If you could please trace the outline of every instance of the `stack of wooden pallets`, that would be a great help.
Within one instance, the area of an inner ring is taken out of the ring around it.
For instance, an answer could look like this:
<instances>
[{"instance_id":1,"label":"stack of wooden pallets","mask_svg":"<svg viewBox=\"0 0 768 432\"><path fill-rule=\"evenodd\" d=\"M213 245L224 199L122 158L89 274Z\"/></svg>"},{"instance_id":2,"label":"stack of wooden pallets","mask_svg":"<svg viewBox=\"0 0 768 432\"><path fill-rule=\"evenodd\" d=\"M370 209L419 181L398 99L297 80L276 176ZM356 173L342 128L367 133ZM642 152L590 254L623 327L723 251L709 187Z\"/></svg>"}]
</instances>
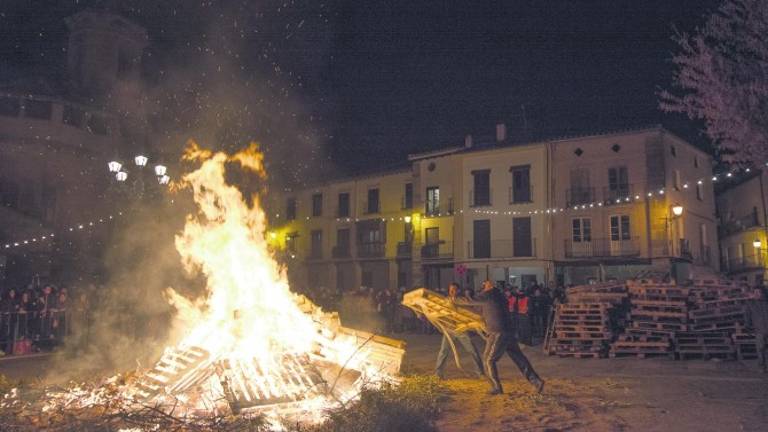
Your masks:
<instances>
[{"instance_id":1,"label":"stack of wooden pallets","mask_svg":"<svg viewBox=\"0 0 768 432\"><path fill-rule=\"evenodd\" d=\"M733 332L744 323L744 303L749 300L749 294L750 288L745 284L731 281L715 280L696 280L690 290L692 305L689 315L691 322L691 331L722 331Z\"/></svg>"},{"instance_id":2,"label":"stack of wooden pallets","mask_svg":"<svg viewBox=\"0 0 768 432\"><path fill-rule=\"evenodd\" d=\"M548 344L549 353L564 357L589 358L599 358L605 355L608 344L612 338L609 315L610 305L605 303L571 303L557 305L553 327L553 335Z\"/></svg>"},{"instance_id":3,"label":"stack of wooden pallets","mask_svg":"<svg viewBox=\"0 0 768 432\"><path fill-rule=\"evenodd\" d=\"M694 331L692 332L676 332L674 339L675 354L679 360L694 359L702 359L707 360L712 358L729 359L733 359L736 352L734 345L729 334L723 331Z\"/></svg>"},{"instance_id":4,"label":"stack of wooden pallets","mask_svg":"<svg viewBox=\"0 0 768 432\"><path fill-rule=\"evenodd\" d=\"M740 327L731 335L736 351L736 356L738 360L750 360L758 358L756 342L756 335Z\"/></svg>"},{"instance_id":5,"label":"stack of wooden pallets","mask_svg":"<svg viewBox=\"0 0 768 432\"><path fill-rule=\"evenodd\" d=\"M688 330L688 290L671 283L645 279L634 281L628 281L627 285L630 301L630 311L628 315L628 324L624 331L612 345L610 352L610 357L669 357L673 355L671 342L674 332Z\"/></svg>"},{"instance_id":6,"label":"stack of wooden pallets","mask_svg":"<svg viewBox=\"0 0 768 432\"><path fill-rule=\"evenodd\" d=\"M583 285L571 287L566 290L568 303L604 303L616 306L622 305L627 300L627 286L623 283L614 282L614 283L587 285Z\"/></svg>"}]
</instances>

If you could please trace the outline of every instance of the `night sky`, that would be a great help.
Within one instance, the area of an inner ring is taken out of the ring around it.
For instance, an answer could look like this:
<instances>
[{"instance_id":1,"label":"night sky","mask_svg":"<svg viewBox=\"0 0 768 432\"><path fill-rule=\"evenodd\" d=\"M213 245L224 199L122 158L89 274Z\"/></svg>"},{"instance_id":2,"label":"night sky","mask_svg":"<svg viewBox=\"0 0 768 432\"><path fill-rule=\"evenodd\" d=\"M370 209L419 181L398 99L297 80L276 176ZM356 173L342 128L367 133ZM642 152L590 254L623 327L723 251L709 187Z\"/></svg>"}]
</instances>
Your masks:
<instances>
[{"instance_id":1,"label":"night sky","mask_svg":"<svg viewBox=\"0 0 768 432\"><path fill-rule=\"evenodd\" d=\"M477 2L353 0L311 1L226 1L222 2L125 0L112 6L148 29L152 44L144 58L146 81L161 86L169 68L181 66L209 77L219 61L230 71L225 81L266 82L277 90L265 98L265 105L275 106L275 97L284 100L284 115L312 130L311 137L322 149L322 156L347 173L371 168L372 159L379 166L398 163L409 153L460 144L465 134L492 135L496 122L505 122L513 133L526 125L529 136L536 137L663 123L684 134L694 129L688 121L658 112L656 91L670 83L674 28L691 32L718 3L711 0L571 1L533 1ZM60 77L64 62L66 29L62 18L97 2L66 0L5 0L0 8L0 80L7 82L31 74ZM204 55L215 60L200 61Z\"/></svg>"}]
</instances>

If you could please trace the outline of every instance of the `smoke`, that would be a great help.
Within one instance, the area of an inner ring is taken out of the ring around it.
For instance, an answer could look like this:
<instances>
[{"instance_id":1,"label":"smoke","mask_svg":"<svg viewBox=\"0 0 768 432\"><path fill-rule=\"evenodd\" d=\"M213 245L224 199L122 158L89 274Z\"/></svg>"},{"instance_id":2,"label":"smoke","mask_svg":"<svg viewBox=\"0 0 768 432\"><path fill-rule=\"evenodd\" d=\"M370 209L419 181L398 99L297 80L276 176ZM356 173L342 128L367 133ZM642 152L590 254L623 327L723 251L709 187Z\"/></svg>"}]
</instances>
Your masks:
<instances>
[{"instance_id":1,"label":"smoke","mask_svg":"<svg viewBox=\"0 0 768 432\"><path fill-rule=\"evenodd\" d=\"M330 40L323 8L308 2L223 2L219 5L133 1L121 3L121 13L148 29L151 44L144 57L145 71L142 83L131 82L115 88L108 97L110 104L132 122L149 131L147 142L162 156L173 178L179 178L184 168L178 161L187 140L192 138L205 147L230 152L253 141L261 143L271 188L295 187L316 178L329 168L322 127L322 104L307 104L316 91L308 88L324 62ZM131 209L110 235L101 264L105 278L103 286L75 286L72 302L75 306L81 293L87 297L89 315L70 318L72 334L56 356L51 380L88 376L97 367L105 371L124 370L154 362L164 347L178 340L181 329L173 328L173 311L162 294L169 286L191 298L203 293L204 281L185 275L172 238L182 229L186 214L196 211L186 191L156 200L130 199ZM234 174L233 179L249 195L250 182ZM142 145L140 138L126 143L127 147Z\"/></svg>"}]
</instances>

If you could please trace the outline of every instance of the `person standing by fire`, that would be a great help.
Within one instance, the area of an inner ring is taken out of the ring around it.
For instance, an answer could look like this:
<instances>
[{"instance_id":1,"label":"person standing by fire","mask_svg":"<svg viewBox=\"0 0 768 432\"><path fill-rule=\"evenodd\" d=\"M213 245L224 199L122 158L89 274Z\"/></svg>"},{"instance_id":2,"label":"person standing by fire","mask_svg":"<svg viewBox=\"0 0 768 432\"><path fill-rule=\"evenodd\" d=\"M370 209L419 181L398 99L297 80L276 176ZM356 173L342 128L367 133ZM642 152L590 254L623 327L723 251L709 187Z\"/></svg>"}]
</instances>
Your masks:
<instances>
[{"instance_id":1,"label":"person standing by fire","mask_svg":"<svg viewBox=\"0 0 768 432\"><path fill-rule=\"evenodd\" d=\"M483 359L486 375L492 387L488 394L498 395L503 393L496 364L505 352L515 363L521 372L540 394L543 390L544 382L535 371L529 361L521 351L514 335L508 308L508 303L501 291L496 288L490 280L485 280L482 286L482 291L474 301L458 298L454 301L457 305L468 306L479 306L482 310L482 314L486 326L487 336Z\"/></svg>"},{"instance_id":2,"label":"person standing by fire","mask_svg":"<svg viewBox=\"0 0 768 432\"><path fill-rule=\"evenodd\" d=\"M435 370L435 374L439 379L444 379L444 371L446 362L452 345L455 347L457 341L472 357L475 374L479 377L484 376L483 365L479 353L470 338L469 334L465 333L451 333L446 329L440 329L443 333L442 343L438 353ZM455 301L460 294L460 289L458 283L451 283L448 287L448 297L451 301ZM467 296L465 299L470 300Z\"/></svg>"}]
</instances>

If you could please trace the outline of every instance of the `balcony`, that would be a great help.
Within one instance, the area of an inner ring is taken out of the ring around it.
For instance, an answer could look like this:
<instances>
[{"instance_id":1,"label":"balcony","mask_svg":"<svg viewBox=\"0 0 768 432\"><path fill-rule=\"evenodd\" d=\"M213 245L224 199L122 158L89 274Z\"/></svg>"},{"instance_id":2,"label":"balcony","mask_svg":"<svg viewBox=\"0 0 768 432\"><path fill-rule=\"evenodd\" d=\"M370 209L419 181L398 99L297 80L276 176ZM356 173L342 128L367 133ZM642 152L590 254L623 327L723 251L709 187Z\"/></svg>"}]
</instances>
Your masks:
<instances>
[{"instance_id":1,"label":"balcony","mask_svg":"<svg viewBox=\"0 0 768 432\"><path fill-rule=\"evenodd\" d=\"M640 255L640 245L638 236L633 238L621 240L612 240L609 238L594 238L590 241L575 242L569 239L565 240L565 258L621 258L636 257Z\"/></svg>"},{"instance_id":2,"label":"balcony","mask_svg":"<svg viewBox=\"0 0 768 432\"><path fill-rule=\"evenodd\" d=\"M607 205L615 205L632 201L633 193L633 184L620 184L609 187L603 187L603 202Z\"/></svg>"},{"instance_id":3,"label":"balcony","mask_svg":"<svg viewBox=\"0 0 768 432\"><path fill-rule=\"evenodd\" d=\"M337 245L332 248L332 257L336 259L351 258L351 256L350 249L348 245L344 245L344 246Z\"/></svg>"},{"instance_id":4,"label":"balcony","mask_svg":"<svg viewBox=\"0 0 768 432\"><path fill-rule=\"evenodd\" d=\"M454 209L453 198L449 198L443 203L439 203L435 206L431 206L429 202L426 203L425 210L425 217L430 217L449 216L454 214Z\"/></svg>"},{"instance_id":5,"label":"balcony","mask_svg":"<svg viewBox=\"0 0 768 432\"><path fill-rule=\"evenodd\" d=\"M412 254L413 242L398 242L397 247L397 258L411 258Z\"/></svg>"},{"instance_id":6,"label":"balcony","mask_svg":"<svg viewBox=\"0 0 768 432\"><path fill-rule=\"evenodd\" d=\"M374 242L370 243L359 243L357 246L357 254L359 258L380 258L384 256L385 248L385 243L381 242Z\"/></svg>"},{"instance_id":7,"label":"balcony","mask_svg":"<svg viewBox=\"0 0 768 432\"><path fill-rule=\"evenodd\" d=\"M537 243L535 237L529 242L518 242L517 244L511 239L501 239L491 240L490 244L481 245L475 244L471 241L467 241L467 256L472 259L489 259L512 258L532 258L537 256L536 247ZM488 248L490 246L490 251Z\"/></svg>"},{"instance_id":8,"label":"balcony","mask_svg":"<svg viewBox=\"0 0 768 432\"><path fill-rule=\"evenodd\" d=\"M475 194L475 190L469 190L469 206L474 207L491 206L492 189L487 189L489 190L483 191L479 194Z\"/></svg>"},{"instance_id":9,"label":"balcony","mask_svg":"<svg viewBox=\"0 0 768 432\"><path fill-rule=\"evenodd\" d=\"M432 243L426 244L421 247L421 255L422 259L426 260L430 260L449 259L453 258L453 243L451 242L441 241L437 243Z\"/></svg>"},{"instance_id":10,"label":"balcony","mask_svg":"<svg viewBox=\"0 0 768 432\"><path fill-rule=\"evenodd\" d=\"M527 189L521 189L517 190L513 187L509 187L508 192L508 196L509 204L529 204L533 202L534 185L530 184Z\"/></svg>"},{"instance_id":11,"label":"balcony","mask_svg":"<svg viewBox=\"0 0 768 432\"><path fill-rule=\"evenodd\" d=\"M720 232L720 236L724 236L744 231L759 226L759 220L757 210L756 208L750 213L740 217L723 220L719 228Z\"/></svg>"},{"instance_id":12,"label":"balcony","mask_svg":"<svg viewBox=\"0 0 768 432\"><path fill-rule=\"evenodd\" d=\"M566 190L566 207L572 207L578 205L594 203L595 199L595 189L592 187L582 187L580 188L571 188Z\"/></svg>"},{"instance_id":13,"label":"balcony","mask_svg":"<svg viewBox=\"0 0 768 432\"><path fill-rule=\"evenodd\" d=\"M721 266L722 270L728 272L733 273L749 271L761 270L765 268L765 260L762 251L756 251L756 253L742 257L738 257L727 260L721 260Z\"/></svg>"},{"instance_id":14,"label":"balcony","mask_svg":"<svg viewBox=\"0 0 768 432\"><path fill-rule=\"evenodd\" d=\"M363 204L363 210L364 208L363 214L366 215L377 214L381 212L381 206L380 202L375 201L373 202L364 201Z\"/></svg>"}]
</instances>

